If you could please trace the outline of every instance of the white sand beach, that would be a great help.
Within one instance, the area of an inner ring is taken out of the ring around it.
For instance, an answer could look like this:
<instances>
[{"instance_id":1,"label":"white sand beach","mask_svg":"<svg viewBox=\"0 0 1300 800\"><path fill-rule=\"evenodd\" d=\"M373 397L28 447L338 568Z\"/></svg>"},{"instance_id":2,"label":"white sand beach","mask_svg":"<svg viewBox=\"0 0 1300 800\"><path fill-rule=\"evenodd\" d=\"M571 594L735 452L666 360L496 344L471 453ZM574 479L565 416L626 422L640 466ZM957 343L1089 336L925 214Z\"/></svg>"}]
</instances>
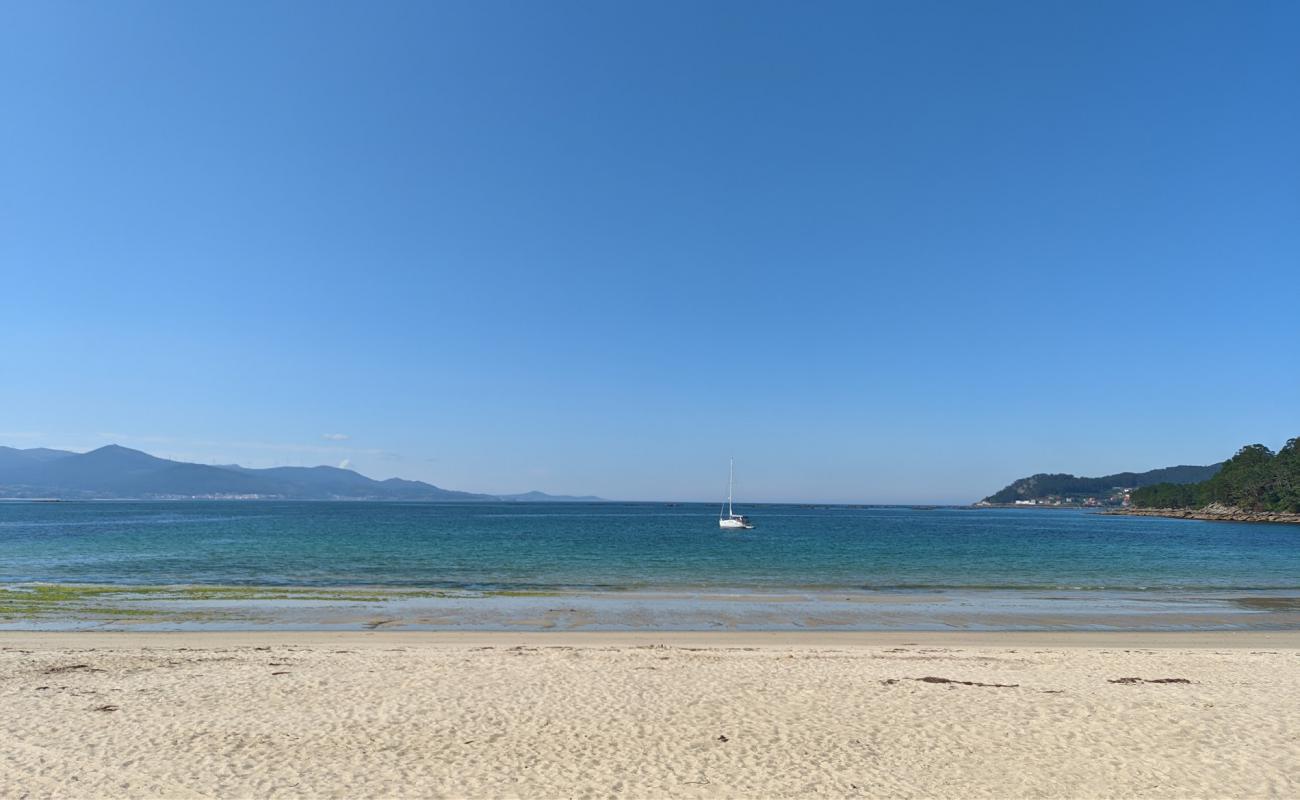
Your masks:
<instances>
[{"instance_id":1,"label":"white sand beach","mask_svg":"<svg viewBox=\"0 0 1300 800\"><path fill-rule=\"evenodd\" d=\"M539 633L114 633L0 633L0 795L7 798L178 797L999 797L1296 797L1300 786L1300 633L1281 633Z\"/></svg>"}]
</instances>

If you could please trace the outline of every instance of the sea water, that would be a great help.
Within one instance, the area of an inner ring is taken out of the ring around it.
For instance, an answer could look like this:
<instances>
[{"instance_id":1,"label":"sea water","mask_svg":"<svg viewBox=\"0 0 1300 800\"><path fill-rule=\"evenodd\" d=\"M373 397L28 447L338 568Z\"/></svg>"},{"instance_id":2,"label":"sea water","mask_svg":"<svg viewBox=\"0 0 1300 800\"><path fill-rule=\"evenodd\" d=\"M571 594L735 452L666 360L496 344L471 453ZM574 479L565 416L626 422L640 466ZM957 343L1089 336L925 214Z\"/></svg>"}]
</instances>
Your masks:
<instances>
[{"instance_id":1,"label":"sea water","mask_svg":"<svg viewBox=\"0 0 1300 800\"><path fill-rule=\"evenodd\" d=\"M609 592L652 591L800 591L1133 592L1137 593L1300 591L1300 526L1215 522L1101 515L1083 510L1060 510L752 505L740 509L757 523L754 530L729 532L718 529L716 505L650 503L418 503L207 501L141 502L0 502L0 583L50 582L141 585L174 584L421 587L446 590Z\"/></svg>"}]
</instances>

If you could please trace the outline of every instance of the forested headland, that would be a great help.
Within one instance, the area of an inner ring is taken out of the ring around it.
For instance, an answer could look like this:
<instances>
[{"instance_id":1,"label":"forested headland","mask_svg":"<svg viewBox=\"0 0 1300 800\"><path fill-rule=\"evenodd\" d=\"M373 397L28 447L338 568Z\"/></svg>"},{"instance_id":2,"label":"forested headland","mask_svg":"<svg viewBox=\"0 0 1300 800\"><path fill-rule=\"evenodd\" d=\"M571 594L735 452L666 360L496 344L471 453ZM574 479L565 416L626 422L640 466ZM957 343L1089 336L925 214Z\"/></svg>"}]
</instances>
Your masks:
<instances>
[{"instance_id":1,"label":"forested headland","mask_svg":"<svg viewBox=\"0 0 1300 800\"><path fill-rule=\"evenodd\" d=\"M1300 513L1300 437L1290 439L1277 453L1260 443L1243 447L1231 458L1227 460L1213 477L1197 483L1179 484L1165 482L1135 489L1130 496L1131 505L1138 508L1198 509L1216 505L1248 511L1265 512Z\"/></svg>"}]
</instances>

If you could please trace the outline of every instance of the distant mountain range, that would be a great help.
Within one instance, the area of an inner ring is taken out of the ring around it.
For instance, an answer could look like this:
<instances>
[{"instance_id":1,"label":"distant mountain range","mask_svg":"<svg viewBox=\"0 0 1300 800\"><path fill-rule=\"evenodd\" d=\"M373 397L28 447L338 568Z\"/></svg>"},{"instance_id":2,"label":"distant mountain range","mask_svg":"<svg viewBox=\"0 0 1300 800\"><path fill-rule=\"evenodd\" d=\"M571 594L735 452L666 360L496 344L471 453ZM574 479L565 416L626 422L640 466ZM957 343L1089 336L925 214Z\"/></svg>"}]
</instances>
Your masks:
<instances>
[{"instance_id":1,"label":"distant mountain range","mask_svg":"<svg viewBox=\"0 0 1300 800\"><path fill-rule=\"evenodd\" d=\"M593 502L602 499L592 496L557 496L534 491L523 494L497 495L448 490L424 482L399 479L373 480L352 470L325 466L254 469L233 465L207 465L170 460L116 445L109 445L84 453L42 448L22 449L0 446L0 498L121 499L209 499L382 500L491 502L502 501L540 502L545 501Z\"/></svg>"},{"instance_id":2,"label":"distant mountain range","mask_svg":"<svg viewBox=\"0 0 1300 800\"><path fill-rule=\"evenodd\" d=\"M1161 484L1192 484L1204 481L1215 475L1224 466L1221 462L1207 466L1192 466L1184 465L1162 468L1140 473L1126 472L1094 478L1080 477L1065 473L1050 474L1042 473L1019 479L981 501L993 504L1010 504L1019 501L1040 501L1069 498L1078 503L1090 498L1100 502L1110 498L1118 488L1130 489Z\"/></svg>"}]
</instances>

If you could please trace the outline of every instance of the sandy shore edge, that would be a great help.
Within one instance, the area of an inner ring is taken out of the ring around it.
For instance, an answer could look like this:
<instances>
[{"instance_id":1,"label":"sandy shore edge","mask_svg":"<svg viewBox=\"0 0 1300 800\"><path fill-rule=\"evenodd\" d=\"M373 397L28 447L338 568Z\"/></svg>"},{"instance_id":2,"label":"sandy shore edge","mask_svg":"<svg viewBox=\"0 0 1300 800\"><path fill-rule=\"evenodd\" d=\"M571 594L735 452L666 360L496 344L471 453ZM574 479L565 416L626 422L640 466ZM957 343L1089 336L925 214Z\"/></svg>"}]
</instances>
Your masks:
<instances>
[{"instance_id":1,"label":"sandy shore edge","mask_svg":"<svg viewBox=\"0 0 1300 800\"><path fill-rule=\"evenodd\" d=\"M237 647L274 646L384 648L397 646L450 647L643 647L654 645L674 647L815 649L820 648L873 648L909 645L931 647L989 648L1047 647L1056 648L1236 649L1300 649L1300 630L1278 631L1172 631L1150 632L1118 631L942 631L767 631L556 631L552 632L444 631L219 631L179 632L93 631L0 631L0 647L55 649L101 648L106 649Z\"/></svg>"}]
</instances>

